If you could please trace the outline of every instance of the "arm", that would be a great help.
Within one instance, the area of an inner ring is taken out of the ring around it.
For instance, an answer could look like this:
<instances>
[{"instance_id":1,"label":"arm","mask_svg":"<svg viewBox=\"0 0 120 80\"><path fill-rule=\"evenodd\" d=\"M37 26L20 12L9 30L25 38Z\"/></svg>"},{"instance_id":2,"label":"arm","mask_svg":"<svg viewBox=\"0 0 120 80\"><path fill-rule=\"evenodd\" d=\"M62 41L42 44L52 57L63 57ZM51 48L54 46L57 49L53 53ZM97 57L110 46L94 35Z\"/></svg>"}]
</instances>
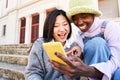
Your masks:
<instances>
[{"instance_id":1,"label":"arm","mask_svg":"<svg viewBox=\"0 0 120 80\"><path fill-rule=\"evenodd\" d=\"M33 45L29 55L28 62L26 69L25 76L27 80L43 80L43 76L44 78L42 67L40 63L38 55L36 51L38 48L38 44L36 41ZM42 53L42 49L40 53L41 55ZM39 49L41 49L40 47ZM40 44L39 43L39 45L40 45Z\"/></svg>"},{"instance_id":2,"label":"arm","mask_svg":"<svg viewBox=\"0 0 120 80\"><path fill-rule=\"evenodd\" d=\"M52 65L53 63L53 68L62 73L71 78L77 78L81 76L91 77L100 78L100 80L103 74L94 68L95 67L85 65L82 61L82 60L75 56L74 55L72 60L68 60L70 59L64 57L58 53L56 53L56 57L57 56L63 60L63 61L67 63L67 65L63 65L58 63L54 61L51 61Z\"/></svg>"},{"instance_id":3,"label":"arm","mask_svg":"<svg viewBox=\"0 0 120 80\"><path fill-rule=\"evenodd\" d=\"M109 61L95 64L91 65L92 66L97 70L104 74L103 76L103 80L106 80L111 79L112 76L115 70L119 67L120 67L120 26L112 22L109 22L106 27L105 30L104 35L105 39L107 42L110 48L112 55ZM82 44L82 42L79 43ZM76 37L78 38L80 37ZM78 40L80 39L76 39Z\"/></svg>"},{"instance_id":4,"label":"arm","mask_svg":"<svg viewBox=\"0 0 120 80\"><path fill-rule=\"evenodd\" d=\"M43 51L41 45L42 44L39 40L39 42L36 41L33 46L30 52L29 59L28 58L28 63L25 74L26 78L26 80L68 80L68 78L64 75L53 69L49 61L48 62L48 57L46 53L44 52L43 54L44 49Z\"/></svg>"},{"instance_id":5,"label":"arm","mask_svg":"<svg viewBox=\"0 0 120 80\"><path fill-rule=\"evenodd\" d=\"M107 79L111 79L112 75L117 68L120 67L120 62L119 64L120 60L120 35L119 37L120 33L119 30L120 32L120 26L112 22L109 22L106 27L104 34L105 39L107 42L110 48L112 55L109 61L96 64L90 65L92 66L96 67L95 68L103 73L104 73L103 80Z\"/></svg>"}]
</instances>

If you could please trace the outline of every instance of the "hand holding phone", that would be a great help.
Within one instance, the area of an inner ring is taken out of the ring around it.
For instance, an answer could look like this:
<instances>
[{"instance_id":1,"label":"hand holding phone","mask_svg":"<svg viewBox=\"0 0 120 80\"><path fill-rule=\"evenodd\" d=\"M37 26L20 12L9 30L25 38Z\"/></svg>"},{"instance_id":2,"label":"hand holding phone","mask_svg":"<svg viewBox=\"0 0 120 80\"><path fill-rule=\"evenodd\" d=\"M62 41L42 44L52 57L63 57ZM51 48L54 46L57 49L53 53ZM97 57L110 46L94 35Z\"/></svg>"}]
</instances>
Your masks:
<instances>
[{"instance_id":1,"label":"hand holding phone","mask_svg":"<svg viewBox=\"0 0 120 80\"><path fill-rule=\"evenodd\" d=\"M50 59L58 62L65 65L67 64L55 55L55 52L57 52L61 54L66 57L68 56L66 54L61 43L59 42L46 42L48 43L43 43L43 47Z\"/></svg>"}]
</instances>

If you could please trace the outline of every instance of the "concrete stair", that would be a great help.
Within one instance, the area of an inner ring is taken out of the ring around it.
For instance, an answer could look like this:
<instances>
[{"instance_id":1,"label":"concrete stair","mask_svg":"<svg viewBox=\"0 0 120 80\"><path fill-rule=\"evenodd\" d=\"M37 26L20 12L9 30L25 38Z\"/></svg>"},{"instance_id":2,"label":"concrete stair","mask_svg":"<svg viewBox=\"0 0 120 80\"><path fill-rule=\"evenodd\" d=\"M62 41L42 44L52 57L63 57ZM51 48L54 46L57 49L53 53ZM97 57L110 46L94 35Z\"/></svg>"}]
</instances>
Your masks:
<instances>
[{"instance_id":1,"label":"concrete stair","mask_svg":"<svg viewBox=\"0 0 120 80\"><path fill-rule=\"evenodd\" d=\"M0 62L0 76L9 80L25 80L24 75L25 66L15 64L3 63L5 62Z\"/></svg>"},{"instance_id":2,"label":"concrete stair","mask_svg":"<svg viewBox=\"0 0 120 80\"><path fill-rule=\"evenodd\" d=\"M13 44L8 45L0 45L0 80L25 80L24 75L25 68L27 64L28 60L28 53L32 44Z\"/></svg>"},{"instance_id":3,"label":"concrete stair","mask_svg":"<svg viewBox=\"0 0 120 80\"><path fill-rule=\"evenodd\" d=\"M0 80L25 80L24 74L25 68L27 64L28 60L28 54L30 53L28 53L32 45L33 44L11 44L9 45L0 45ZM83 78L82 76L80 80L88 80L88 78L84 77Z\"/></svg>"},{"instance_id":4,"label":"concrete stair","mask_svg":"<svg viewBox=\"0 0 120 80\"><path fill-rule=\"evenodd\" d=\"M0 61L3 62L14 64L25 65L27 64L27 60L28 56L26 55L20 55L16 54L18 55L14 54L0 54Z\"/></svg>"}]
</instances>

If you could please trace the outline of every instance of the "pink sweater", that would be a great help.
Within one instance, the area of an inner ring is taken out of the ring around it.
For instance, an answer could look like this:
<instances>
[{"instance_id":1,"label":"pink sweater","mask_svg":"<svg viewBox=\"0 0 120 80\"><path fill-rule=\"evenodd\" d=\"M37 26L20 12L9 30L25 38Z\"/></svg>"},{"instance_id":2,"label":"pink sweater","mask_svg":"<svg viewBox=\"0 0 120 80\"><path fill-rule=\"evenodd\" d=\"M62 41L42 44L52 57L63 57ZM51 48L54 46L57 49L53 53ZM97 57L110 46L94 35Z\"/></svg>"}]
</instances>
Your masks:
<instances>
[{"instance_id":1,"label":"pink sweater","mask_svg":"<svg viewBox=\"0 0 120 80\"><path fill-rule=\"evenodd\" d=\"M90 65L93 66L97 69L103 73L104 73L104 75L102 79L103 80L111 80L112 75L117 68L120 67L120 26L114 22L109 21L105 29L104 34L105 39L107 42L111 50L112 54L112 56L110 60L106 62L102 62L97 64ZM91 37L101 32L101 29L100 31L102 24L103 20L96 17L93 24L90 29L86 32L85 32L80 35L78 34L72 35L77 38L74 38L79 45L83 47L82 48L84 47L82 40L82 38L86 37L84 36ZM96 79L92 79L92 78L89 80L98 80ZM73 30L73 34L74 32L75 31L77 30Z\"/></svg>"}]
</instances>

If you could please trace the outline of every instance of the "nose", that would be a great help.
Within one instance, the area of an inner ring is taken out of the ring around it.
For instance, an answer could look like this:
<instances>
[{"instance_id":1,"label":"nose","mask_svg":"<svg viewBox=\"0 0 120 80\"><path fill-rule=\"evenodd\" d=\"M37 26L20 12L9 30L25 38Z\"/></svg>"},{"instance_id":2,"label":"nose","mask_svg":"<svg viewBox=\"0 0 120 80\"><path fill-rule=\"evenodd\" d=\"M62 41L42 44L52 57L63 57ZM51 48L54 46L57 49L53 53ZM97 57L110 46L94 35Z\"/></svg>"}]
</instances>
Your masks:
<instances>
[{"instance_id":1,"label":"nose","mask_svg":"<svg viewBox=\"0 0 120 80\"><path fill-rule=\"evenodd\" d=\"M80 18L76 19L78 20L73 21L75 25L78 25L76 26L83 24L83 20Z\"/></svg>"},{"instance_id":2,"label":"nose","mask_svg":"<svg viewBox=\"0 0 120 80\"><path fill-rule=\"evenodd\" d=\"M65 30L64 26L62 26L58 29L61 31L65 31Z\"/></svg>"},{"instance_id":3,"label":"nose","mask_svg":"<svg viewBox=\"0 0 120 80\"><path fill-rule=\"evenodd\" d=\"M83 24L83 21L80 17L77 22L79 25Z\"/></svg>"}]
</instances>

